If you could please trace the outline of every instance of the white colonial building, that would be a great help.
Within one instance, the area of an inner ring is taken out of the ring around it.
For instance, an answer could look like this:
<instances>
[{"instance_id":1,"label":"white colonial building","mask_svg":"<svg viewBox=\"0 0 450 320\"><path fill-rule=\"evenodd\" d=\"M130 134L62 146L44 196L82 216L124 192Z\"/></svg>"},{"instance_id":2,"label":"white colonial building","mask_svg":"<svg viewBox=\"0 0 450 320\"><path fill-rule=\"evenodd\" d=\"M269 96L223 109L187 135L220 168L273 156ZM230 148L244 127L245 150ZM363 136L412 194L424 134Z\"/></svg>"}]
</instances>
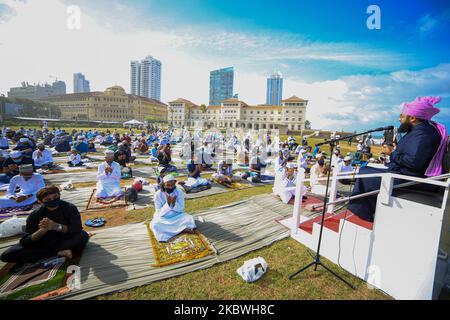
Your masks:
<instances>
[{"instance_id":1,"label":"white colonial building","mask_svg":"<svg viewBox=\"0 0 450 320\"><path fill-rule=\"evenodd\" d=\"M240 100L235 98L228 99L222 102L220 106L200 106L188 100L182 98L169 102L168 115L168 120L169 124L175 127L190 127L200 125L209 127L224 128L269 129L280 129L283 127L292 131L301 131L305 129L307 100L295 96L281 101L281 105L263 105L251 106Z\"/></svg>"}]
</instances>

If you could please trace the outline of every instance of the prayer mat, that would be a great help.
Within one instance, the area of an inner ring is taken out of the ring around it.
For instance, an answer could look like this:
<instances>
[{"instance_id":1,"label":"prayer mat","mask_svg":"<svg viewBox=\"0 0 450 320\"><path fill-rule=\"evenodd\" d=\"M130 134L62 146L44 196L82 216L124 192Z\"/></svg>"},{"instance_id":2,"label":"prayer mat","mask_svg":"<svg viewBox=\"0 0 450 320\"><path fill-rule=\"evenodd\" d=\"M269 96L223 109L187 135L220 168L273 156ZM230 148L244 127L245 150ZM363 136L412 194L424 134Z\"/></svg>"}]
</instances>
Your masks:
<instances>
[{"instance_id":1,"label":"prayer mat","mask_svg":"<svg viewBox=\"0 0 450 320\"><path fill-rule=\"evenodd\" d=\"M55 289L61 287L65 272L61 270L64 263L61 262L53 266L45 267L42 263L30 264L25 265L13 272L11 264L6 265L4 268L10 269L4 273L2 279L0 279L1 284L0 289L0 299L29 299L41 294L46 291L50 291Z\"/></svg>"},{"instance_id":2,"label":"prayer mat","mask_svg":"<svg viewBox=\"0 0 450 320\"><path fill-rule=\"evenodd\" d=\"M211 180L215 183L222 186L227 187L225 188L230 189L237 190L242 189L249 185L248 184L248 183L237 182L233 182L229 184L224 183L220 183L218 179L215 177L211 177ZM241 181L240 179L239 181Z\"/></svg>"},{"instance_id":3,"label":"prayer mat","mask_svg":"<svg viewBox=\"0 0 450 320\"><path fill-rule=\"evenodd\" d=\"M206 190L211 189L212 185L211 184L195 187L191 187L184 184L180 184L186 193L191 194L201 192Z\"/></svg>"},{"instance_id":4,"label":"prayer mat","mask_svg":"<svg viewBox=\"0 0 450 320\"><path fill-rule=\"evenodd\" d=\"M167 242L158 242L150 228L150 224L146 222L146 225L150 239L151 244L156 263L151 266L156 267L162 267L186 261L203 258L214 253L214 250L203 235L196 230L194 234L182 233L174 237Z\"/></svg>"},{"instance_id":5,"label":"prayer mat","mask_svg":"<svg viewBox=\"0 0 450 320\"><path fill-rule=\"evenodd\" d=\"M33 212L34 204L30 205L10 208L4 208L0 209L0 222L10 218L14 216L20 217L24 217L28 216Z\"/></svg>"},{"instance_id":6,"label":"prayer mat","mask_svg":"<svg viewBox=\"0 0 450 320\"><path fill-rule=\"evenodd\" d=\"M69 266L78 265L81 258L82 252L73 252L74 256L71 260L65 262L61 262L53 266L44 266L45 262L55 259L56 257L46 259L34 264L27 264L16 269L15 264L11 263L6 264L0 271L0 300L43 300L59 296L70 292L71 290L68 286L68 281L71 274L66 272Z\"/></svg>"},{"instance_id":7,"label":"prayer mat","mask_svg":"<svg viewBox=\"0 0 450 320\"><path fill-rule=\"evenodd\" d=\"M88 203L86 207L86 210L92 210L107 209L111 208L124 207L128 206L128 201L126 200L125 193L125 187L124 190L124 195L118 200L114 202L105 204L97 202L97 197L95 196L96 190L95 188L94 188L89 199ZM109 198L103 198L103 200L111 200L115 197L111 197Z\"/></svg>"}]
</instances>

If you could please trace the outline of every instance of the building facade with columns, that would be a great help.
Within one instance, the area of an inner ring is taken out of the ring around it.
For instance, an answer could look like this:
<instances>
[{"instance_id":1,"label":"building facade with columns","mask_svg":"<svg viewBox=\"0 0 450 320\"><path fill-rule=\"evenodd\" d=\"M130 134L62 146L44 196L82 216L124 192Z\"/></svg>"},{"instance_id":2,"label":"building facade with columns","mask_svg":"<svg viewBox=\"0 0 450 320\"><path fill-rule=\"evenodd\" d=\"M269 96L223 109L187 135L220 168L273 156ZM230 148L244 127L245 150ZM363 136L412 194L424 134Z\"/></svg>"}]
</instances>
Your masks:
<instances>
[{"instance_id":1,"label":"building facade with columns","mask_svg":"<svg viewBox=\"0 0 450 320\"><path fill-rule=\"evenodd\" d=\"M108 87L104 92L97 92L70 94L49 97L44 100L59 107L61 111L61 118L65 120L111 121L118 122L123 122L134 119L141 121L145 121L146 119L150 118L156 122L167 122L167 105L157 100L147 98L133 95L127 94L123 88L119 86Z\"/></svg>"},{"instance_id":2,"label":"building facade with columns","mask_svg":"<svg viewBox=\"0 0 450 320\"><path fill-rule=\"evenodd\" d=\"M223 101L220 106L201 106L182 98L169 102L168 115L168 124L176 127L190 127L200 125L208 127L225 128L266 129L277 129L284 127L291 131L301 131L305 129L307 100L293 96L289 98L281 101L281 105L249 105L235 98L228 99Z\"/></svg>"}]
</instances>

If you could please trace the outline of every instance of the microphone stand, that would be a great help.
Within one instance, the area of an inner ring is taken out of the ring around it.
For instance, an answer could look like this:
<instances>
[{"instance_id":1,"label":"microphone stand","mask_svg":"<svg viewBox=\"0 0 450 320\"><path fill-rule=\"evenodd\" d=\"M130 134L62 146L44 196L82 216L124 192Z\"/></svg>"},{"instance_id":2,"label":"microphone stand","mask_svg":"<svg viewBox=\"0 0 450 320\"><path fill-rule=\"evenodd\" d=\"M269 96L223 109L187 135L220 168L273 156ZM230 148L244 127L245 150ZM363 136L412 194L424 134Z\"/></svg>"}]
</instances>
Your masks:
<instances>
[{"instance_id":1,"label":"microphone stand","mask_svg":"<svg viewBox=\"0 0 450 320\"><path fill-rule=\"evenodd\" d=\"M322 263L320 253L323 231L326 212L329 199L328 193L330 181L331 173L331 167L327 174L327 181L325 195L320 227L320 231L317 250L313 262L303 267L294 273L289 276L289 280L291 280L297 275L301 273L314 265L314 271L317 271L317 268L319 265L343 282L351 288L356 289L354 285L353 285L348 281ZM334 150L336 143L343 140L347 140L354 137L363 135L374 132L382 131L387 128L380 128L378 129L372 130L361 133L350 135L340 138L327 140L323 142L315 145L320 146L327 144L330 146L331 155L330 156L330 166L333 166L333 156ZM338 168L334 168L335 171Z\"/></svg>"}]
</instances>

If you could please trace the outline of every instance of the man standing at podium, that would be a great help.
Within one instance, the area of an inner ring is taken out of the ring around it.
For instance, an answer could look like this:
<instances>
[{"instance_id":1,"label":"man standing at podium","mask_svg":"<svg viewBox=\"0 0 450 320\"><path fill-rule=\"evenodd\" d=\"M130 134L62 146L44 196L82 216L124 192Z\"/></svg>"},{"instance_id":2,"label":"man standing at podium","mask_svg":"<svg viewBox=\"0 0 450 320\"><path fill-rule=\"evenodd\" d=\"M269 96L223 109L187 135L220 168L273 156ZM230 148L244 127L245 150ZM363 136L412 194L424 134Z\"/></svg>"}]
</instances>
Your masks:
<instances>
[{"instance_id":1,"label":"man standing at podium","mask_svg":"<svg viewBox=\"0 0 450 320\"><path fill-rule=\"evenodd\" d=\"M390 154L390 161L386 164L387 168L383 169L368 167L361 168L358 174L368 174L389 172L418 177L428 177L437 176L442 174L442 162L446 150L448 135L445 126L437 122L431 121L432 117L439 113L441 110L433 106L442 100L440 97L422 97L404 105L402 113L400 116L400 126L397 132L406 134L398 142L397 148ZM373 195L357 199L351 200L349 204L348 209L356 215L365 220L369 221L373 221L376 208L377 195ZM364 179L357 179L355 185L352 195L353 196L381 189L381 178L366 178ZM397 185L401 181L394 181Z\"/></svg>"}]
</instances>

